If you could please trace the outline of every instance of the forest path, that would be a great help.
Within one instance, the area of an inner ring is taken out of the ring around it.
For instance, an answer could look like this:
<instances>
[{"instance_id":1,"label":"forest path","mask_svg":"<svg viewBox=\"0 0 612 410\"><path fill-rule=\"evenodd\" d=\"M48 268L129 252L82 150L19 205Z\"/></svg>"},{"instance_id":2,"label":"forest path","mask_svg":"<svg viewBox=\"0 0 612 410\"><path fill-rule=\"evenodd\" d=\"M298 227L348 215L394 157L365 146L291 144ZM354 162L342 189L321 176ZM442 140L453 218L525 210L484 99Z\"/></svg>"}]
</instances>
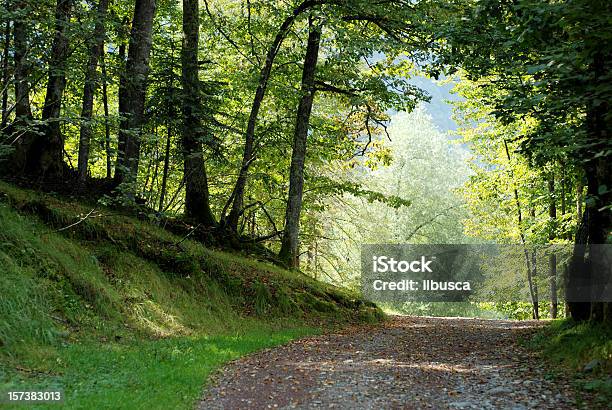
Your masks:
<instances>
[{"instance_id":1,"label":"forest path","mask_svg":"<svg viewBox=\"0 0 612 410\"><path fill-rule=\"evenodd\" d=\"M200 409L222 408L226 409L309 408L381 409L386 408L500 408L505 409L548 408L553 409L576 408L570 380L548 380L546 367L535 356L518 343L521 338L532 334L543 324L532 321L521 322L458 318L394 317L380 325L355 327L339 333L302 339L281 347L266 350L236 361L225 368L215 379L199 405Z\"/></svg>"}]
</instances>

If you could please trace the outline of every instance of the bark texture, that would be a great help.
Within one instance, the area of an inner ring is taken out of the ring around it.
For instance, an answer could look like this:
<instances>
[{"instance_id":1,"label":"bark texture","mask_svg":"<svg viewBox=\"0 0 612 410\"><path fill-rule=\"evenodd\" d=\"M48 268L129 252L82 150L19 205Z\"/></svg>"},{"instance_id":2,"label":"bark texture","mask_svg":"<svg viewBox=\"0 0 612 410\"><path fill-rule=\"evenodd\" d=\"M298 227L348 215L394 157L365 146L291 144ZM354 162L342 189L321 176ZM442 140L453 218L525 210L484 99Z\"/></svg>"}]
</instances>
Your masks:
<instances>
[{"instance_id":1,"label":"bark texture","mask_svg":"<svg viewBox=\"0 0 612 410\"><path fill-rule=\"evenodd\" d=\"M11 24L10 20L6 20L3 35L4 43L3 41L2 64L2 81L0 88L2 91L2 103L1 113L0 130L4 130L5 127L8 121L8 101L9 79L9 52L10 44ZM7 0L4 7L8 10L10 6L10 2Z\"/></svg>"},{"instance_id":2,"label":"bark texture","mask_svg":"<svg viewBox=\"0 0 612 410\"><path fill-rule=\"evenodd\" d=\"M207 131L203 125L202 118L198 57L199 35L199 0L183 0L183 39L181 56L182 64L183 110L183 127L182 144L184 159L184 175L186 192L185 205L186 216L195 220L206 226L215 226L216 222L210 208L208 184L203 155L202 140L206 135Z\"/></svg>"},{"instance_id":3,"label":"bark texture","mask_svg":"<svg viewBox=\"0 0 612 410\"><path fill-rule=\"evenodd\" d=\"M78 161L78 178L81 183L85 182L87 178L90 144L92 132L91 125L91 121L93 110L94 97L97 80L97 70L98 62L103 51L105 34L105 21L108 5L108 0L100 0L98 6L96 19L93 36L93 42L90 48L88 60L85 73L81 117L82 122L80 130Z\"/></svg>"},{"instance_id":4,"label":"bark texture","mask_svg":"<svg viewBox=\"0 0 612 410\"><path fill-rule=\"evenodd\" d=\"M105 143L106 165L106 179L110 181L112 174L112 161L110 129L109 116L108 89L107 91L107 74L105 60L105 55L104 50L100 56L102 73L102 93L104 113L105 119L104 123L105 127Z\"/></svg>"},{"instance_id":5,"label":"bark texture","mask_svg":"<svg viewBox=\"0 0 612 410\"><path fill-rule=\"evenodd\" d=\"M243 205L244 193L247 181L248 173L251 164L254 159L255 135L256 126L259 113L265 95L273 64L281 45L288 33L296 18L306 11L315 6L326 3L324 0L306 0L293 10L292 14L288 16L279 28L272 44L268 50L264 64L260 72L259 83L253 101L245 135L245 143L240 171L230 199L227 204L229 205L231 201L231 210L226 219L225 224L231 231L237 231L238 222L243 210Z\"/></svg>"},{"instance_id":6,"label":"bark texture","mask_svg":"<svg viewBox=\"0 0 612 410\"><path fill-rule=\"evenodd\" d=\"M132 183L136 181L140 156L141 141L140 136L145 119L144 113L147 84L147 79L149 71L149 60L152 43L152 28L156 7L156 0L136 0L133 20L129 43L128 57L126 64L123 87L120 87L120 114L123 118L120 125L119 140L120 144L115 171L115 183L120 184L124 182Z\"/></svg>"},{"instance_id":7,"label":"bark texture","mask_svg":"<svg viewBox=\"0 0 612 410\"><path fill-rule=\"evenodd\" d=\"M612 230L612 211L609 207L612 202L612 169L612 163L609 156L595 157L596 152L610 149L609 132L610 127L609 102L593 99L587 108L586 127L588 142L593 145L587 155L597 158L587 162L585 168L587 183L587 200L581 223L576 235L574 252L568 273L568 308L574 320L612 321L612 313L610 303L601 301L602 288L598 284L609 282L610 278L600 276L608 272L608 266L597 266L604 259L597 253L601 250L590 245L610 243ZM610 57L598 52L594 58L592 69L594 76L594 86L605 87ZM575 293L579 287L584 285L592 287L590 294L586 295L582 292Z\"/></svg>"},{"instance_id":8,"label":"bark texture","mask_svg":"<svg viewBox=\"0 0 612 410\"><path fill-rule=\"evenodd\" d=\"M38 134L30 148L27 157L27 171L32 174L39 175L47 179L59 179L63 176L66 167L63 160L64 146L64 141L60 125L61 104L66 83L65 73L69 51L69 43L66 31L70 22L73 0L57 0L55 16L55 33L51 51L48 79L44 104L41 118L44 123L44 134Z\"/></svg>"},{"instance_id":9,"label":"bark texture","mask_svg":"<svg viewBox=\"0 0 612 410\"><path fill-rule=\"evenodd\" d=\"M558 310L557 287L557 258L556 253L552 252L549 256L549 272L550 298L550 314L553 319L557 318ZM551 226L549 236L549 241L552 243L556 238L556 224L557 214L555 192L555 179L552 174L548 182L548 187L550 196L549 211L549 215Z\"/></svg>"},{"instance_id":10,"label":"bark texture","mask_svg":"<svg viewBox=\"0 0 612 410\"><path fill-rule=\"evenodd\" d=\"M15 117L12 123L7 127L6 132L14 149L9 161L6 162L6 166L2 166L2 173L26 172L26 164L27 156L35 136L29 130L32 115L29 93L30 88L29 77L28 42L28 33L27 16L29 9L26 0L16 0L13 4L13 8L17 14L13 22L13 55L14 69L13 78L15 105L14 104Z\"/></svg>"},{"instance_id":11,"label":"bark texture","mask_svg":"<svg viewBox=\"0 0 612 410\"><path fill-rule=\"evenodd\" d=\"M278 257L289 266L297 267L299 263L298 249L299 245L299 224L302 202L304 178L304 167L310 118L315 92L315 76L321 36L321 28L314 25L311 20L309 24L309 34L302 76L302 96L298 108L292 151L289 192L286 209L285 222L281 248Z\"/></svg>"},{"instance_id":12,"label":"bark texture","mask_svg":"<svg viewBox=\"0 0 612 410\"><path fill-rule=\"evenodd\" d=\"M27 17L25 14L27 13L26 1L19 0L14 3L15 10L20 12L20 16L14 20L13 25L14 51L14 78L15 100L15 114L17 118L24 118L31 119L32 115L29 96L28 67L27 53L28 49L28 29L26 25Z\"/></svg>"}]
</instances>

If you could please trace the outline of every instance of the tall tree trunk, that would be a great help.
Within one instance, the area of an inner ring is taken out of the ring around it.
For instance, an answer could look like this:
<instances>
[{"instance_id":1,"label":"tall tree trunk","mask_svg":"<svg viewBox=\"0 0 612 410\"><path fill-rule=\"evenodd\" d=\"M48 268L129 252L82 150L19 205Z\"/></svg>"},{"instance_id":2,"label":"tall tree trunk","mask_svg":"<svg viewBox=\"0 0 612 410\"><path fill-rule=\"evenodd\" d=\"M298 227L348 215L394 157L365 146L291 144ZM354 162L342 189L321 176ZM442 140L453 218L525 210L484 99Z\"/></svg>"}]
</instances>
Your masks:
<instances>
[{"instance_id":1,"label":"tall tree trunk","mask_svg":"<svg viewBox=\"0 0 612 410\"><path fill-rule=\"evenodd\" d=\"M549 256L549 275L550 297L550 312L551 318L556 319L558 312L557 283L557 259L556 254L553 249ZM548 182L549 196L550 194L549 203L549 221L550 225L549 240L551 244L556 238L556 222L557 216L555 192L555 183L554 172L550 177Z\"/></svg>"},{"instance_id":2,"label":"tall tree trunk","mask_svg":"<svg viewBox=\"0 0 612 410\"><path fill-rule=\"evenodd\" d=\"M117 140L117 153L115 171L115 177L118 178L117 173L117 167L123 167L125 163L125 155L126 133L121 133L121 124L123 124L124 118L120 116L127 111L126 100L126 85L127 81L126 70L126 60L127 40L122 40L118 49L118 64L120 68L118 92L118 112L120 119L120 125ZM126 16L123 21L118 34L122 38L129 29L129 20Z\"/></svg>"},{"instance_id":3,"label":"tall tree trunk","mask_svg":"<svg viewBox=\"0 0 612 410\"><path fill-rule=\"evenodd\" d=\"M150 188L148 191L147 201L150 208L154 209L157 202L156 193L156 189L159 172L159 165L160 161L159 154L159 146L156 142L155 153L155 164L152 177L151 179Z\"/></svg>"},{"instance_id":4,"label":"tall tree trunk","mask_svg":"<svg viewBox=\"0 0 612 410\"><path fill-rule=\"evenodd\" d=\"M2 93L1 119L0 124L0 131L3 131L7 124L9 115L8 110L9 79L9 53L11 29L11 19L6 19L3 37L4 40L3 44L2 65L2 82L0 86ZM10 2L7 0L5 4L6 11L10 9Z\"/></svg>"},{"instance_id":5,"label":"tall tree trunk","mask_svg":"<svg viewBox=\"0 0 612 410\"><path fill-rule=\"evenodd\" d=\"M149 190L149 183L151 179L151 172L155 163L157 159L156 155L157 144L155 144L155 147L151 147L149 152L145 151L144 154L144 161L146 162L148 158L148 163L146 167L146 171L144 181L142 185L142 190L140 194L140 198L146 199L148 195L147 194ZM153 129L153 133L157 132Z\"/></svg>"},{"instance_id":6,"label":"tall tree trunk","mask_svg":"<svg viewBox=\"0 0 612 410\"><path fill-rule=\"evenodd\" d=\"M595 245L610 243L612 230L612 210L609 206L612 202L612 191L608 188L612 186L612 162L609 156L594 157L596 152L610 150L609 133L610 125L609 114L609 101L599 101L594 97L587 108L586 123L587 136L593 148L587 153L591 159L584 168L587 179L587 200L579 232L576 237L574 253L568 274L568 292L575 292L568 295L568 304L572 318L576 320L612 321L609 302L602 301L603 283L610 283L610 277L601 277L609 271L609 266L598 266L605 259L601 248ZM612 56L605 56L599 51L595 56L591 67L594 75L593 88L598 89L607 86L608 64ZM591 290L586 294L580 292L576 295L576 288L582 284L587 284L586 288Z\"/></svg>"},{"instance_id":7,"label":"tall tree trunk","mask_svg":"<svg viewBox=\"0 0 612 410\"><path fill-rule=\"evenodd\" d=\"M226 206L226 209L231 203L231 211L225 219L225 208L222 214L224 225L230 230L237 231L239 218L242 213L244 194L246 186L249 168L254 159L255 133L259 112L265 95L273 64L281 45L297 17L312 7L325 3L325 1L310 0L306 0L296 7L280 26L273 42L268 50L264 64L260 72L259 79L259 83L253 101L245 135L245 142L241 167L234 188Z\"/></svg>"},{"instance_id":8,"label":"tall tree trunk","mask_svg":"<svg viewBox=\"0 0 612 410\"><path fill-rule=\"evenodd\" d=\"M199 41L199 0L183 0L183 40L181 54L182 65L183 111L183 121L182 144L184 163L184 177L186 190L185 203L185 212L187 217L191 218L208 227L217 225L215 219L210 208L208 184L203 155L202 139L206 136L207 131L201 120L202 107L200 88L198 55Z\"/></svg>"},{"instance_id":9,"label":"tall tree trunk","mask_svg":"<svg viewBox=\"0 0 612 410\"><path fill-rule=\"evenodd\" d=\"M142 127L145 122L144 113L150 52L152 44L152 29L156 6L155 0L136 0L133 20L129 43L129 47L124 78L124 86L120 88L120 115L122 116L119 134L119 153L115 169L115 183L120 184L125 182L129 183L128 189L133 195L135 191L135 183L137 179L141 142L140 136Z\"/></svg>"},{"instance_id":10,"label":"tall tree trunk","mask_svg":"<svg viewBox=\"0 0 612 410\"><path fill-rule=\"evenodd\" d=\"M13 23L13 54L14 68L13 79L15 104L14 108L15 118L6 131L6 135L10 135L11 143L14 149L10 159L2 169L3 173L22 174L25 170L29 151L34 139L34 135L29 128L31 125L32 115L29 92L29 76L30 66L28 56L28 36L29 30L28 21L29 6L27 0L15 0L12 7L16 14Z\"/></svg>"},{"instance_id":11,"label":"tall tree trunk","mask_svg":"<svg viewBox=\"0 0 612 410\"><path fill-rule=\"evenodd\" d=\"M517 211L517 225L519 230L519 234L525 260L528 283L532 305L533 318L536 320L538 307L537 304L537 289L534 288L532 265L532 261L534 257L530 257L523 228L523 220L521 204L517 187L514 184L513 191L515 204ZM504 140L504 146L506 155L508 160L509 172L512 181L514 181L514 174L511 167L511 159L508 144L506 140Z\"/></svg>"},{"instance_id":12,"label":"tall tree trunk","mask_svg":"<svg viewBox=\"0 0 612 410\"><path fill-rule=\"evenodd\" d=\"M538 268L537 261L537 247L534 247L531 254L531 268L530 273L528 278L531 289L531 294L533 310L533 319L538 320L540 319L539 310L539 296L537 283L536 279L537 279Z\"/></svg>"},{"instance_id":13,"label":"tall tree trunk","mask_svg":"<svg viewBox=\"0 0 612 410\"><path fill-rule=\"evenodd\" d=\"M582 219L583 213L583 202L584 198L583 196L584 192L584 188L582 178L581 176L580 179L577 184L576 189L576 219L579 224Z\"/></svg>"},{"instance_id":14,"label":"tall tree trunk","mask_svg":"<svg viewBox=\"0 0 612 410\"><path fill-rule=\"evenodd\" d=\"M529 284L531 289L531 294L533 310L533 319L538 320L540 319L539 310L539 294L537 280L538 271L537 256L537 246L533 246L533 249L531 255L531 269L528 275ZM536 214L535 209L531 203L530 205L530 216L535 222Z\"/></svg>"},{"instance_id":15,"label":"tall tree trunk","mask_svg":"<svg viewBox=\"0 0 612 410\"><path fill-rule=\"evenodd\" d=\"M298 251L299 239L299 224L302 202L304 178L304 169L309 123L315 92L315 76L321 36L321 28L314 25L311 18L309 24L309 35L303 69L301 90L302 96L298 108L293 142L290 175L289 179L290 183L285 218L285 224L279 258L289 266L297 267L299 263Z\"/></svg>"},{"instance_id":16,"label":"tall tree trunk","mask_svg":"<svg viewBox=\"0 0 612 410\"><path fill-rule=\"evenodd\" d=\"M80 130L78 161L78 178L80 183L84 183L87 179L91 134L92 134L91 123L95 90L96 86L98 61L103 50L105 34L105 22L108 5L108 0L99 0L96 16L93 37L86 69L84 83L81 117L82 124Z\"/></svg>"},{"instance_id":17,"label":"tall tree trunk","mask_svg":"<svg viewBox=\"0 0 612 410\"><path fill-rule=\"evenodd\" d=\"M173 136L173 125L171 119L176 117L174 102L176 100L173 98L175 93L174 82L175 77L174 73L171 69L168 81L169 81L169 88L172 97L166 100L168 103L167 107L168 115L168 119L166 119L166 138L164 154L164 162L163 167L159 201L158 212L161 213L165 210L165 203L167 192L167 185L169 172L170 158L171 144ZM174 41L171 44L171 59L174 59L174 50L175 52Z\"/></svg>"},{"instance_id":18,"label":"tall tree trunk","mask_svg":"<svg viewBox=\"0 0 612 410\"><path fill-rule=\"evenodd\" d=\"M49 64L49 72L44 105L41 118L45 123L45 130L44 135L38 135L31 147L28 156L28 171L33 174L37 174L50 179L60 179L63 175L66 167L63 160L64 146L64 140L61 133L60 118L62 99L66 83L65 72L67 64L69 42L66 34L66 30L69 24L73 0L57 0L55 16L55 34L51 50L51 56Z\"/></svg>"},{"instance_id":19,"label":"tall tree trunk","mask_svg":"<svg viewBox=\"0 0 612 410\"><path fill-rule=\"evenodd\" d=\"M29 65L27 57L28 49L28 28L26 24L27 18L27 0L17 0L14 5L14 9L20 14L13 22L14 54L14 79L15 101L15 114L17 119L22 118L28 120L32 118L32 114L30 105L28 73L29 69Z\"/></svg>"},{"instance_id":20,"label":"tall tree trunk","mask_svg":"<svg viewBox=\"0 0 612 410\"><path fill-rule=\"evenodd\" d=\"M165 199L167 192L167 183L169 171L170 156L170 152L172 136L171 126L170 126L169 121L166 125L167 133L164 157L164 161L160 194L158 212L163 212L165 204Z\"/></svg>"},{"instance_id":21,"label":"tall tree trunk","mask_svg":"<svg viewBox=\"0 0 612 410\"><path fill-rule=\"evenodd\" d=\"M110 180L112 176L112 164L111 141L110 131L109 112L108 96L107 83L107 74L105 60L105 51L103 50L100 57L101 61L102 77L102 93L104 113L105 119L104 123L105 127L105 143L106 165L106 179Z\"/></svg>"}]
</instances>

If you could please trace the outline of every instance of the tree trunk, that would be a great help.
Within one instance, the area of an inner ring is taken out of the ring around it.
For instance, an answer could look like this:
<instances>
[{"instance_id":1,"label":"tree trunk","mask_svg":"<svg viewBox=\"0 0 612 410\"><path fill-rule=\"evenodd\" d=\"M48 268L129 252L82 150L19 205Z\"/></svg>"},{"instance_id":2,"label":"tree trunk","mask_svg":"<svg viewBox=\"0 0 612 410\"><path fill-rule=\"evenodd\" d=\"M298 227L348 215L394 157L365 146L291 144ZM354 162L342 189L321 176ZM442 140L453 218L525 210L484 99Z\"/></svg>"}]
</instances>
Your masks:
<instances>
[{"instance_id":1,"label":"tree trunk","mask_svg":"<svg viewBox=\"0 0 612 410\"><path fill-rule=\"evenodd\" d=\"M105 34L105 21L108 4L108 0L99 0L93 36L93 44L91 44L90 53L86 69L84 83L81 117L82 124L80 130L78 161L78 178L80 183L84 183L87 179L91 134L92 134L91 123L96 82L98 61L103 50Z\"/></svg>"},{"instance_id":2,"label":"tree trunk","mask_svg":"<svg viewBox=\"0 0 612 410\"><path fill-rule=\"evenodd\" d=\"M147 199L147 194L149 190L149 183L151 179L151 172L155 163L157 159L156 156L157 144L156 142L155 147L151 147L151 152L144 152L144 158L145 162L148 158L148 163L146 167L146 172L143 184L142 185L142 190L140 194L141 199ZM153 130L154 134L157 131Z\"/></svg>"},{"instance_id":3,"label":"tree trunk","mask_svg":"<svg viewBox=\"0 0 612 410\"><path fill-rule=\"evenodd\" d=\"M120 149L115 170L115 183L120 184L126 182L130 185L126 188L130 193L135 194L135 184L137 179L141 142L140 136L145 119L144 113L150 52L152 44L152 29L156 6L155 0L136 0L133 20L129 43L129 47L124 78L124 86L120 88L120 115L122 116L119 133Z\"/></svg>"},{"instance_id":4,"label":"tree trunk","mask_svg":"<svg viewBox=\"0 0 612 410\"><path fill-rule=\"evenodd\" d=\"M118 64L120 68L118 92L118 112L120 119L120 125L117 140L117 153L115 171L115 177L118 178L117 173L117 167L123 167L125 162L125 144L126 134L121 132L121 125L125 119L121 117L126 111L126 81L127 83L126 74L126 52L127 46L125 40L120 43L118 50ZM125 18L122 23L119 35L122 36L128 31L129 19Z\"/></svg>"},{"instance_id":5,"label":"tree trunk","mask_svg":"<svg viewBox=\"0 0 612 410\"><path fill-rule=\"evenodd\" d=\"M550 302L550 314L552 319L556 319L558 312L557 283L557 259L556 254L553 249L549 256L549 270ZM557 216L555 192L555 181L554 174L551 174L548 184L549 193L550 197L549 202L549 219L550 225L549 240L551 244L556 238L556 220Z\"/></svg>"},{"instance_id":6,"label":"tree trunk","mask_svg":"<svg viewBox=\"0 0 612 410\"><path fill-rule=\"evenodd\" d=\"M149 207L153 209L157 203L157 199L155 194L157 190L156 189L157 182L159 173L159 164L160 160L159 155L159 145L156 141L155 152L155 164L152 177L151 179L150 188L148 191L147 202L150 203Z\"/></svg>"},{"instance_id":7,"label":"tree trunk","mask_svg":"<svg viewBox=\"0 0 612 410\"><path fill-rule=\"evenodd\" d=\"M568 297L568 305L573 319L578 320L610 321L610 304L602 299L603 283L610 283L610 277L602 277L610 268L606 266L599 266L603 259L599 253L602 248L593 245L609 243L612 230L612 209L608 208L612 201L612 168L612 162L609 155L595 158L595 152L609 150L609 102L593 99L587 108L586 127L588 139L592 146L589 157L594 159L588 162L584 168L587 179L587 200L579 233L576 237L574 253L568 274L568 289L571 293ZM592 68L594 76L594 87L607 85L607 70L604 66L609 59L599 51L594 57ZM588 293L575 291L576 287L585 284Z\"/></svg>"},{"instance_id":8,"label":"tree trunk","mask_svg":"<svg viewBox=\"0 0 612 410\"><path fill-rule=\"evenodd\" d=\"M183 119L182 145L184 160L184 175L186 191L185 202L185 213L188 218L192 218L207 227L215 226L216 222L210 208L208 184L203 155L202 141L208 131L204 127L201 118L202 114L201 105L198 55L199 43L199 0L183 0L183 39L181 57L182 63Z\"/></svg>"},{"instance_id":9,"label":"tree trunk","mask_svg":"<svg viewBox=\"0 0 612 410\"><path fill-rule=\"evenodd\" d=\"M535 275L536 270L535 263L532 271L532 263L535 259L535 249L533 255L530 259L529 250L527 247L525 235L523 229L523 221L521 203L519 197L518 189L515 184L513 188L514 199L517 212L517 224L519 231L519 235L525 259L528 283L532 305L532 315L534 319L538 319L538 309L537 290L534 286L533 276ZM508 162L510 176L512 181L514 181L514 174L511 167L511 159L507 141L504 139L504 147Z\"/></svg>"},{"instance_id":10,"label":"tree trunk","mask_svg":"<svg viewBox=\"0 0 612 410\"><path fill-rule=\"evenodd\" d=\"M282 43L294 22L297 17L312 7L324 3L324 1L306 0L293 10L292 14L286 18L279 28L275 38L267 53L265 62L260 72L259 83L253 101L245 135L245 143L240 171L230 198L226 207L231 203L231 210L224 223L227 228L235 232L237 231L239 218L242 212L244 193L247 180L249 167L254 159L254 147L256 126L259 113L267 88L268 83L274 61ZM225 208L222 217L224 220Z\"/></svg>"},{"instance_id":11,"label":"tree trunk","mask_svg":"<svg viewBox=\"0 0 612 410\"><path fill-rule=\"evenodd\" d=\"M106 165L106 179L110 180L112 176L112 165L111 142L110 132L109 113L108 95L107 84L107 74L105 60L105 52L103 49L100 59L101 66L102 72L102 93L104 113L105 119L104 123L105 127L105 143Z\"/></svg>"},{"instance_id":12,"label":"tree trunk","mask_svg":"<svg viewBox=\"0 0 612 410\"><path fill-rule=\"evenodd\" d=\"M2 106L1 111L0 132L2 132L7 125L9 113L8 112L8 102L9 80L9 53L11 29L11 22L8 18L5 23L5 27L3 35L4 43L3 43L2 66L2 82L0 86L2 90ZM10 2L7 0L4 7L8 10L10 9Z\"/></svg>"},{"instance_id":13,"label":"tree trunk","mask_svg":"<svg viewBox=\"0 0 612 410\"><path fill-rule=\"evenodd\" d=\"M45 130L44 135L38 135L29 150L27 162L27 171L32 174L40 175L49 179L59 180L64 175L65 165L63 160L64 146L64 141L61 131L60 122L61 104L66 83L65 72L67 64L69 42L65 32L70 22L70 18L73 0L57 0L55 16L55 34L51 50L51 56L49 64L49 72L44 105L41 118L45 123Z\"/></svg>"},{"instance_id":14,"label":"tree trunk","mask_svg":"<svg viewBox=\"0 0 612 410\"><path fill-rule=\"evenodd\" d=\"M309 35L303 69L301 90L302 96L298 108L293 143L289 183L289 191L286 209L285 224L279 258L289 266L297 268L299 261L298 253L299 237L299 224L302 202L304 178L304 169L309 123L315 92L315 75L321 36L321 28L314 25L311 18L309 24Z\"/></svg>"},{"instance_id":15,"label":"tree trunk","mask_svg":"<svg viewBox=\"0 0 612 410\"><path fill-rule=\"evenodd\" d=\"M583 212L583 200L584 188L583 183L581 178L577 184L576 191L576 213L578 224L582 220Z\"/></svg>"},{"instance_id":16,"label":"tree trunk","mask_svg":"<svg viewBox=\"0 0 612 410\"><path fill-rule=\"evenodd\" d=\"M531 254L531 268L528 274L528 280L531 291L532 307L533 315L533 319L539 320L539 296L537 282L536 282L538 270L537 263L537 247L534 247Z\"/></svg>"},{"instance_id":17,"label":"tree trunk","mask_svg":"<svg viewBox=\"0 0 612 410\"><path fill-rule=\"evenodd\" d=\"M167 124L167 135L165 148L164 161L160 194L158 211L161 213L164 209L164 204L167 191L167 184L169 169L169 162L171 142L172 135L171 130L170 124Z\"/></svg>"},{"instance_id":18,"label":"tree trunk","mask_svg":"<svg viewBox=\"0 0 612 410\"><path fill-rule=\"evenodd\" d=\"M29 130L32 118L29 93L29 72L30 68L28 55L28 35L29 29L27 16L29 12L28 2L24 0L16 0L13 4L13 9L17 14L13 22L13 53L14 69L13 78L15 103L14 107L15 119L5 132L10 138L14 150L6 166L2 168L3 173L20 174L25 171L28 153L33 142L35 134Z\"/></svg>"},{"instance_id":19,"label":"tree trunk","mask_svg":"<svg viewBox=\"0 0 612 410\"><path fill-rule=\"evenodd\" d=\"M14 6L15 10L23 13L13 21L14 53L14 78L15 100L15 111L16 119L31 119L32 115L29 96L29 87L28 76L29 66L27 58L28 46L28 28L26 24L27 18L27 9L26 7L27 1L23 0L17 0Z\"/></svg>"}]
</instances>

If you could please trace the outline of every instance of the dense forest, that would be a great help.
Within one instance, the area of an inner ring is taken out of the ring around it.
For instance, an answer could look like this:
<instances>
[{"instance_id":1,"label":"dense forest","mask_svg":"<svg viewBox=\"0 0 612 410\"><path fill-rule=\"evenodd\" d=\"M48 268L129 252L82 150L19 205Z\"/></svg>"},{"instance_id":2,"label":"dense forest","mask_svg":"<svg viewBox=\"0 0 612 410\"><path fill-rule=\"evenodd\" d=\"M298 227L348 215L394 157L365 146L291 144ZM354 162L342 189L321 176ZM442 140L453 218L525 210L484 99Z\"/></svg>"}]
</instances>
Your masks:
<instances>
[{"instance_id":1,"label":"dense forest","mask_svg":"<svg viewBox=\"0 0 612 410\"><path fill-rule=\"evenodd\" d=\"M67 408L115 409L224 408L445 408L470 409L609 408L612 397L612 130L612 1L601 0L0 0L0 407L60 402Z\"/></svg>"},{"instance_id":2,"label":"dense forest","mask_svg":"<svg viewBox=\"0 0 612 410\"><path fill-rule=\"evenodd\" d=\"M609 244L612 226L611 60L610 3L605 0L530 1L288 0L270 2L255 0L98 0L3 0L0 5L1 75L0 163L3 179L39 189L94 199L104 206L126 209L214 246L256 250L282 265L296 268L321 279L349 282L360 242L407 242L458 243L477 239L519 244L575 244L570 262L558 273L555 254L550 256L550 275L565 275L569 292L579 283L599 283L595 244ZM434 128L422 107L430 97L410 80L422 76L451 82L458 97L454 104L459 128L455 148L447 149L446 137ZM612 320L609 302L572 302L571 294L567 307L574 320ZM556 318L560 303L553 281L549 314ZM539 317L536 286L532 286L533 318ZM405 138L399 124L414 132Z\"/></svg>"}]
</instances>

